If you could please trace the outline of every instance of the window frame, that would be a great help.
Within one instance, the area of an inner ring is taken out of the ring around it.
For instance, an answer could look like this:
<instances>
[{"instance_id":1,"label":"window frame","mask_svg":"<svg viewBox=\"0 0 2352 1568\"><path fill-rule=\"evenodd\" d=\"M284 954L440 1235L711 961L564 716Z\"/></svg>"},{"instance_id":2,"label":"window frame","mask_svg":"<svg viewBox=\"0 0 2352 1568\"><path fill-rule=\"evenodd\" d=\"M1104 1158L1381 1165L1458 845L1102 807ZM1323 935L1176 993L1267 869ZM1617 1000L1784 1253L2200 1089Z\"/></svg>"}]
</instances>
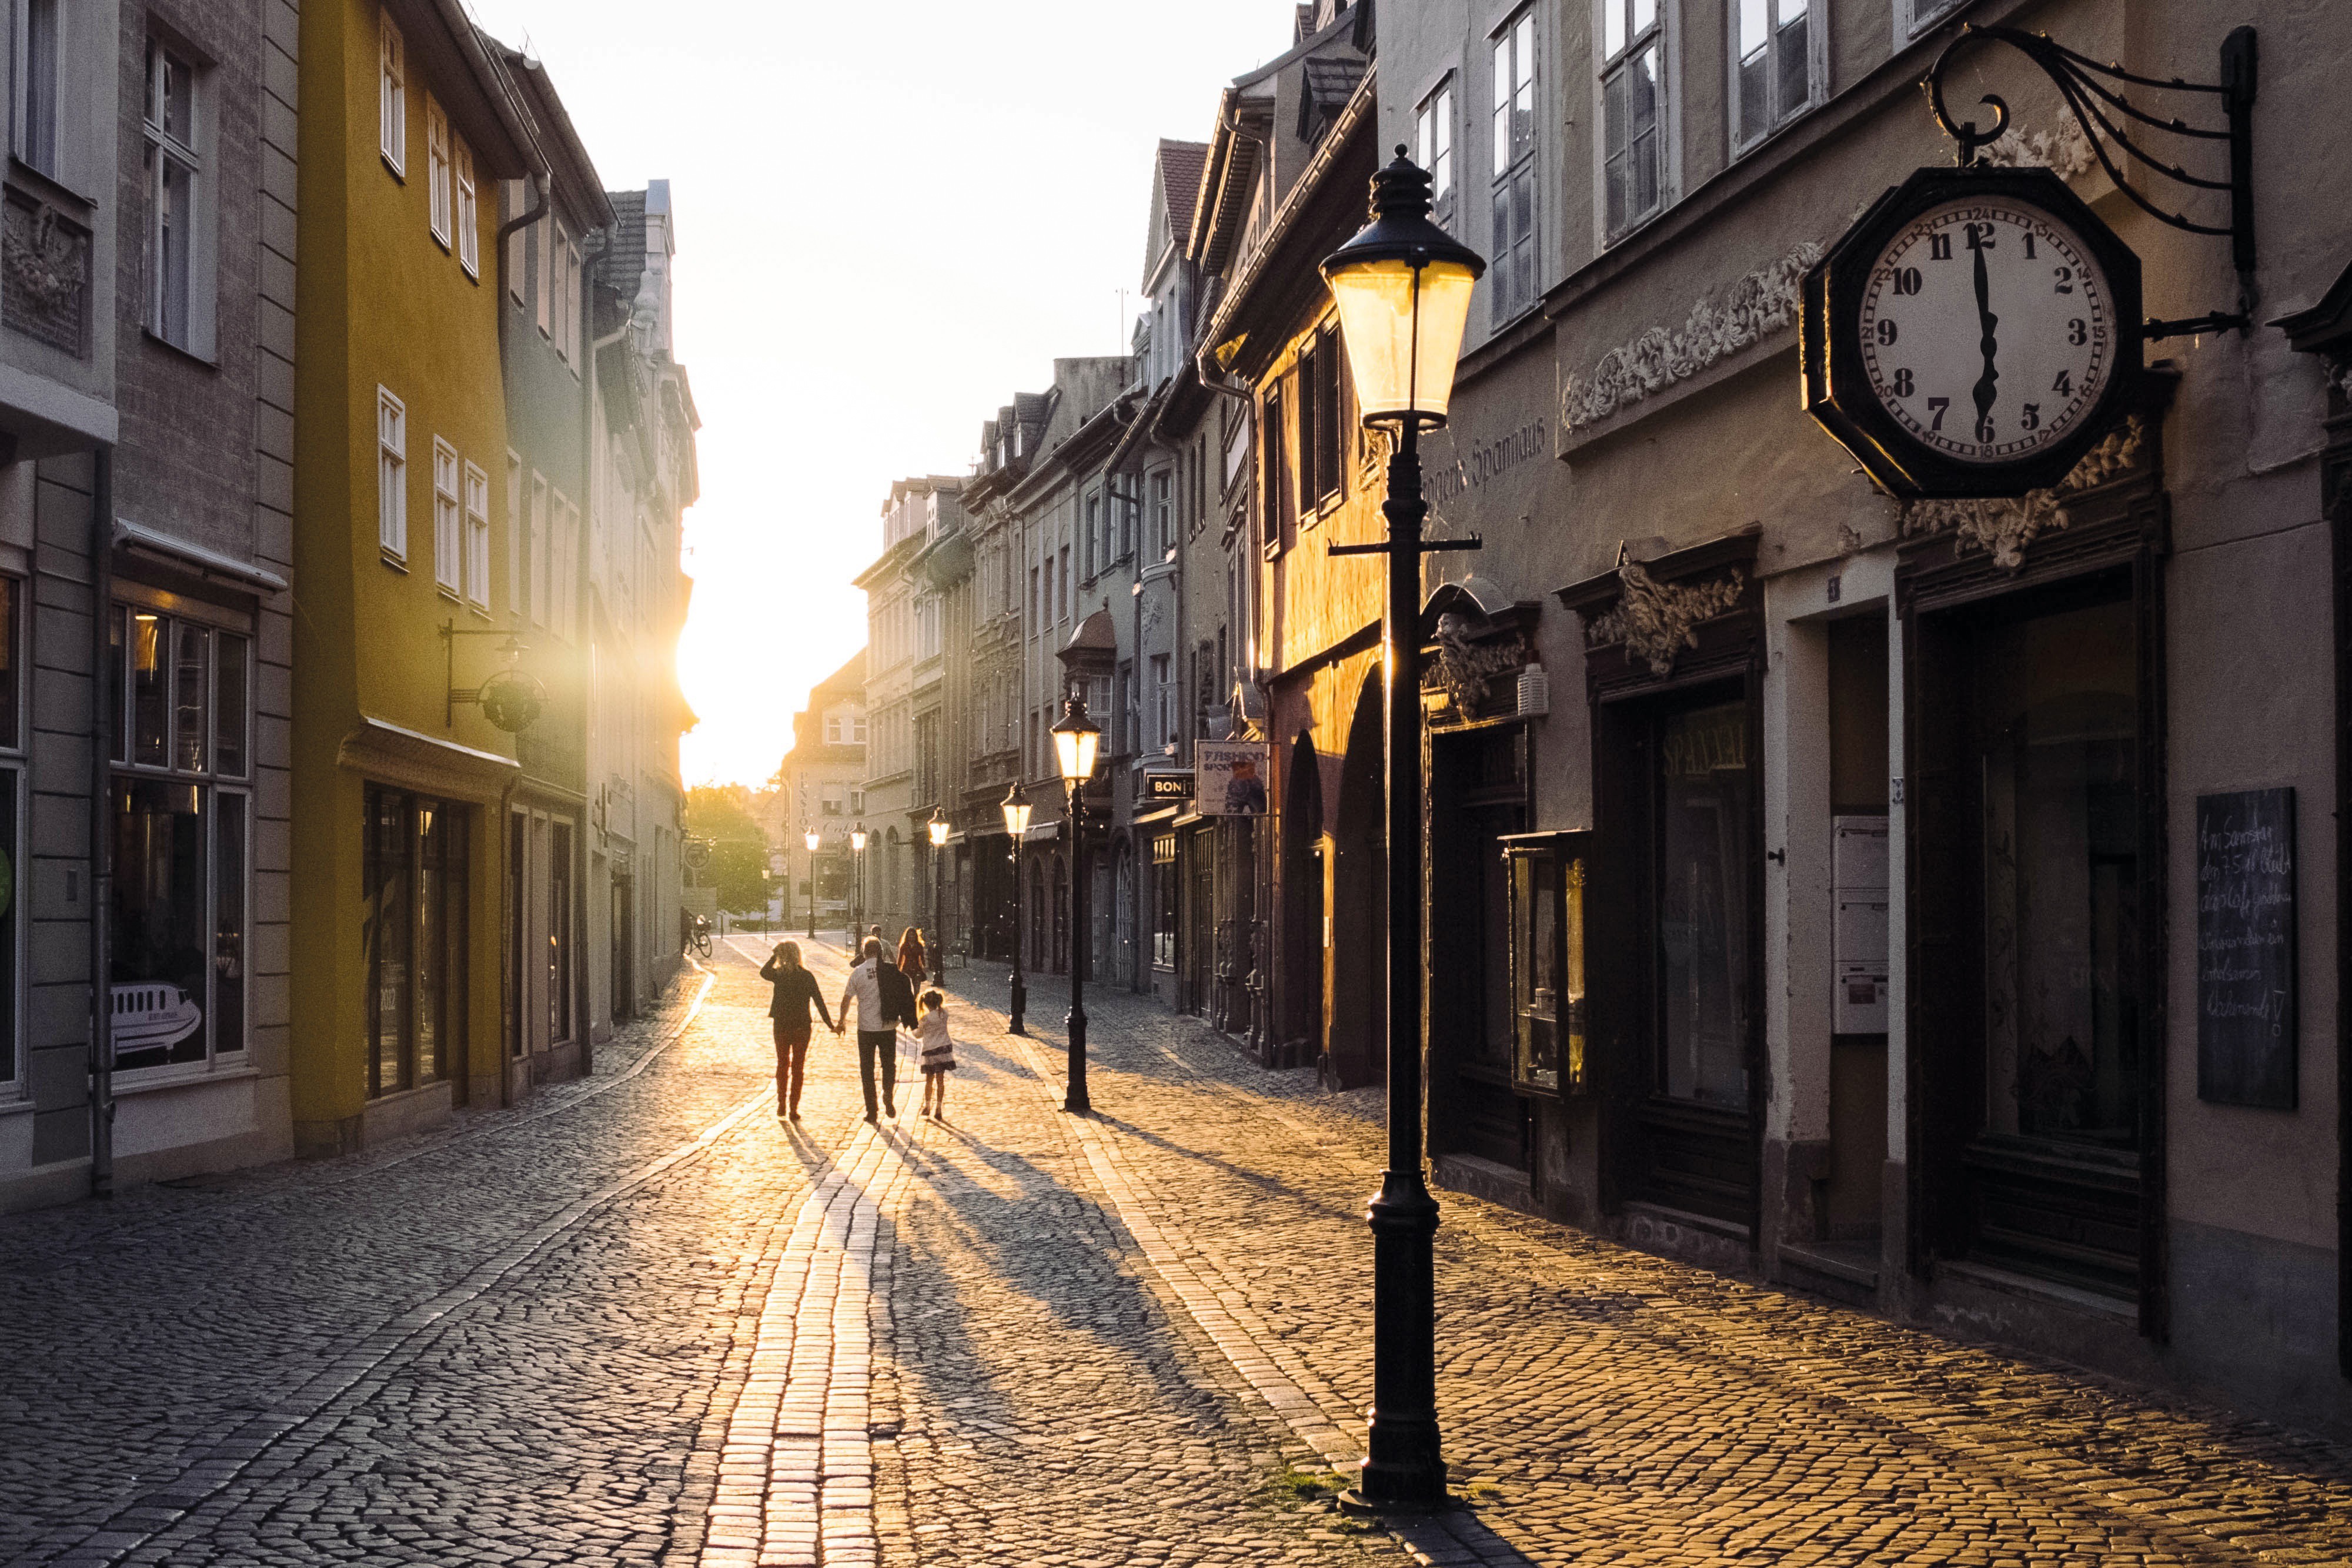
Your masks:
<instances>
[{"instance_id":1,"label":"window frame","mask_svg":"<svg viewBox=\"0 0 2352 1568\"><path fill-rule=\"evenodd\" d=\"M469 277L478 283L480 276L480 252L478 184L473 157L468 144L453 130L450 135L451 162L454 193L453 220L458 261Z\"/></svg>"},{"instance_id":2,"label":"window frame","mask_svg":"<svg viewBox=\"0 0 2352 1568\"><path fill-rule=\"evenodd\" d=\"M142 326L151 336L182 351L208 361L212 354L213 216L208 201L205 146L209 126L204 105L209 74L203 63L172 39L151 32L146 38L142 122L142 193L147 207L142 217ZM175 67L184 79L184 136L166 123L157 100ZM182 206L168 216L163 178L165 168L175 163L184 175ZM178 322L172 320L170 293L173 281L168 255L172 237L179 240ZM164 87L158 87L157 62L163 62Z\"/></svg>"},{"instance_id":3,"label":"window frame","mask_svg":"<svg viewBox=\"0 0 2352 1568\"><path fill-rule=\"evenodd\" d=\"M1449 69L1416 105L1413 113L1415 162L1432 176L1432 219L1442 228L1454 233L1456 215L1459 176L1456 74Z\"/></svg>"},{"instance_id":4,"label":"window frame","mask_svg":"<svg viewBox=\"0 0 2352 1568\"><path fill-rule=\"evenodd\" d=\"M434 532L434 574L436 586L446 597L458 598L462 590L461 462L457 447L436 434L432 444Z\"/></svg>"},{"instance_id":5,"label":"window frame","mask_svg":"<svg viewBox=\"0 0 2352 1568\"><path fill-rule=\"evenodd\" d=\"M1488 202L1489 299L1492 322L1497 329L1531 309L1541 291L1544 203L1542 199L1543 95L1546 74L1542 67L1543 31L1536 23L1539 7L1532 3L1521 6L1488 35L1490 71ZM1524 229L1504 215L1509 204L1523 191L1527 208ZM1496 58L1509 56L1513 71L1506 102ZM1524 142L1520 137L1521 113L1526 117Z\"/></svg>"},{"instance_id":6,"label":"window frame","mask_svg":"<svg viewBox=\"0 0 2352 1568\"><path fill-rule=\"evenodd\" d=\"M63 100L68 37L66 0L17 0L12 20L11 102L11 146L15 156L27 167L56 182L66 183L67 122ZM36 14L45 18L49 31L46 100L37 100L34 90L37 74L32 63ZM46 147L37 144L45 131Z\"/></svg>"},{"instance_id":7,"label":"window frame","mask_svg":"<svg viewBox=\"0 0 2352 1568\"><path fill-rule=\"evenodd\" d=\"M378 386L378 498L380 550L386 562L405 569L407 546L405 424L406 412L404 402L382 385Z\"/></svg>"},{"instance_id":8,"label":"window frame","mask_svg":"<svg viewBox=\"0 0 2352 1568\"><path fill-rule=\"evenodd\" d=\"M1593 141L1595 191L1594 221L1598 245L1605 249L1622 242L1674 206L1679 197L1677 174L1680 148L1678 96L1674 89L1679 65L1679 39L1672 0L1654 0L1651 22L1636 29L1630 10L1642 0L1594 0L1593 111L1596 132ZM1656 99L1654 133L1657 153L1655 204L1639 212L1629 211L1621 225L1612 227L1609 211L1608 92L1611 81L1649 47L1657 51ZM1611 6L1627 14L1627 38L1615 52L1607 51L1606 21Z\"/></svg>"},{"instance_id":9,"label":"window frame","mask_svg":"<svg viewBox=\"0 0 2352 1568\"><path fill-rule=\"evenodd\" d=\"M1733 161L1748 155L1818 107L1825 97L1827 72L1828 0L1729 0L1725 8L1727 71L1726 96L1727 141ZM1766 8L1765 82L1769 103L1763 130L1743 136L1744 102L1740 43L1743 7L1750 3ZM1782 78L1780 11L1793 3L1803 5L1805 24L1805 97L1792 107L1778 102Z\"/></svg>"},{"instance_id":10,"label":"window frame","mask_svg":"<svg viewBox=\"0 0 2352 1568\"><path fill-rule=\"evenodd\" d=\"M425 94L427 141L428 229L433 238L446 252L452 249L452 214L453 202L449 127L446 115L435 95L428 90Z\"/></svg>"},{"instance_id":11,"label":"window frame","mask_svg":"<svg viewBox=\"0 0 2352 1568\"><path fill-rule=\"evenodd\" d=\"M387 4L379 7L380 37L379 83L379 152L383 162L395 177L404 182L406 168L406 97L404 37Z\"/></svg>"},{"instance_id":12,"label":"window frame","mask_svg":"<svg viewBox=\"0 0 2352 1568\"><path fill-rule=\"evenodd\" d=\"M1892 0L1895 46L1898 50L1916 41L1938 26L1953 19L1969 4L1969 0Z\"/></svg>"},{"instance_id":13,"label":"window frame","mask_svg":"<svg viewBox=\"0 0 2352 1568\"><path fill-rule=\"evenodd\" d=\"M28 1061L26 984L31 922L24 916L24 848L29 813L27 736L29 690L25 665L30 640L26 632L26 619L33 600L27 575L0 571L0 604L5 604L5 625L0 625L0 645L6 666L0 678L6 683L7 709L15 723L0 728L0 773L14 779L14 811L0 820L0 852L5 852L16 888L0 920L14 919L13 938L0 953L0 963L10 967L11 986L4 1016L9 1037L5 1050L0 1050L0 1104L28 1100L32 1092Z\"/></svg>"},{"instance_id":14,"label":"window frame","mask_svg":"<svg viewBox=\"0 0 2352 1568\"><path fill-rule=\"evenodd\" d=\"M489 613L491 549L488 503L488 475L479 465L469 460L463 463L461 474L464 549L463 595L469 607L486 616Z\"/></svg>"}]
</instances>

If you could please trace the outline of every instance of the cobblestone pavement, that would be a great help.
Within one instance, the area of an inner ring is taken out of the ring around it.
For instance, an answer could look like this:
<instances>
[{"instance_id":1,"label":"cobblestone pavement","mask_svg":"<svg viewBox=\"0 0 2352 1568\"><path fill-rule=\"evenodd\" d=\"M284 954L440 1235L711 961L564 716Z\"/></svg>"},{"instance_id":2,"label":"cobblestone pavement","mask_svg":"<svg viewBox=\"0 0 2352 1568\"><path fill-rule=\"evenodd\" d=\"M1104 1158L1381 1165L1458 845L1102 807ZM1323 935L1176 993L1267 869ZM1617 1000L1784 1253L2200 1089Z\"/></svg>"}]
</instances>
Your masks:
<instances>
[{"instance_id":1,"label":"cobblestone pavement","mask_svg":"<svg viewBox=\"0 0 2352 1568\"><path fill-rule=\"evenodd\" d=\"M1470 1509L1401 1529L1415 1553L1438 1562L1673 1563L2330 1563L2352 1561L2352 1450L2119 1387L2074 1369L1965 1346L1832 1306L1632 1251L1443 1191L1438 1264L1440 1398L1449 1458ZM1097 987L1089 990L1092 1119L1068 1119L1115 1213L1139 1237L1166 1287L1297 1434L1334 1467L1360 1456L1370 1385L1370 1245L1360 1218L1383 1155L1378 1091L1322 1093L1308 1071L1266 1072L1207 1028ZM1031 985L1032 1045L993 1037L1059 1076L1066 993L1050 980ZM993 970L958 976L966 1030L1001 1027L1002 988Z\"/></svg>"},{"instance_id":2,"label":"cobblestone pavement","mask_svg":"<svg viewBox=\"0 0 2352 1568\"><path fill-rule=\"evenodd\" d=\"M1393 1544L1340 1523L1301 1494L1316 1459L1152 1278L1137 1244L1087 1183L1073 1134L1018 1062L977 1045L958 1082L952 1124L918 1124L907 1086L895 1124L861 1121L853 1048L821 1034L799 1125L774 1120L764 994L745 951L721 946L712 986L692 973L656 1018L600 1050L597 1076L365 1155L128 1191L115 1198L0 1220L0 1563L1227 1563L1402 1561Z\"/></svg>"},{"instance_id":3,"label":"cobblestone pavement","mask_svg":"<svg viewBox=\"0 0 2352 1568\"><path fill-rule=\"evenodd\" d=\"M597 1076L379 1151L161 1187L0 1221L0 1563L789 1565L1403 1563L2181 1563L2346 1562L2352 1539L2352 1453L1618 1249L1451 1194L1439 1236L1441 1396L1449 1454L1469 1508L1380 1531L1333 1513L1326 1491L1363 1442L1370 1249L1360 1216L1381 1153L1375 1093L1322 1094L1307 1073L1267 1073L1202 1026L1116 992L1093 996L1093 1117L1062 1115L1058 989L1033 988L1032 1040L1005 1035L993 973L956 972L959 1059L946 1123L916 1118L919 1084L902 1083L896 1120L863 1122L851 1046L820 1034L801 1124L775 1121L758 941L740 941L599 1056ZM819 945L815 965L838 988L839 954Z\"/></svg>"}]
</instances>

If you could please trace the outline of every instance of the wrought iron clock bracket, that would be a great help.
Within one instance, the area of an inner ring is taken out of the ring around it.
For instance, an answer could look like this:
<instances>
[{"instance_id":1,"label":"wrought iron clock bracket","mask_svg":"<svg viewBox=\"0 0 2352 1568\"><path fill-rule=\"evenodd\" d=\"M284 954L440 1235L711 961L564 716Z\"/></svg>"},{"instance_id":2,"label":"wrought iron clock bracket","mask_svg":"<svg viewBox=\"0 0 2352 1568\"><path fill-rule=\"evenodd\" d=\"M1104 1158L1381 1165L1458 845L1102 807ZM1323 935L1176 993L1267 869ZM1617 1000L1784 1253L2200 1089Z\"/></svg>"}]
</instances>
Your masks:
<instances>
[{"instance_id":1,"label":"wrought iron clock bracket","mask_svg":"<svg viewBox=\"0 0 2352 1568\"><path fill-rule=\"evenodd\" d=\"M520 635L520 627L505 630L491 628L460 628L451 620L446 620L437 629L445 646L445 728L454 724L454 708L459 704L475 704L480 701L481 687L458 688L454 685L454 657L455 639L461 637L494 636L507 638L512 645L509 652L516 657L527 649Z\"/></svg>"},{"instance_id":2,"label":"wrought iron clock bracket","mask_svg":"<svg viewBox=\"0 0 2352 1568\"><path fill-rule=\"evenodd\" d=\"M2049 77L2086 137L2092 152L2120 192L2152 218L2186 233L2229 238L2240 286L2236 309L2179 319L2148 319L2142 329L2147 340L2250 328L2257 298L2252 181L2252 114L2257 89L2256 32L2248 25L2230 31L2220 47L2221 81L2212 84L2147 78L2095 61L2042 35L2010 26L1967 24L1937 59L1925 82L1936 120L1958 144L1958 165L1974 164L1979 150L2000 138L2010 128L2011 111L2001 97L1987 93L1979 100L1994 111L1991 128L1980 133L1974 120L1954 121L1945 101L1945 77L1957 53L1975 40L2003 43L2018 50ZM2227 192L2231 219L2221 225L2193 222L2183 213L2164 211L2132 183L2108 148L2111 142L2148 171L2190 190ZM2132 141L2127 121L2164 133L2227 146L2229 172L2225 179L2208 178L2160 159ZM2227 121L2221 129L2149 113L2130 101L2124 89L2134 87L2161 92L2200 94L2218 99Z\"/></svg>"}]
</instances>

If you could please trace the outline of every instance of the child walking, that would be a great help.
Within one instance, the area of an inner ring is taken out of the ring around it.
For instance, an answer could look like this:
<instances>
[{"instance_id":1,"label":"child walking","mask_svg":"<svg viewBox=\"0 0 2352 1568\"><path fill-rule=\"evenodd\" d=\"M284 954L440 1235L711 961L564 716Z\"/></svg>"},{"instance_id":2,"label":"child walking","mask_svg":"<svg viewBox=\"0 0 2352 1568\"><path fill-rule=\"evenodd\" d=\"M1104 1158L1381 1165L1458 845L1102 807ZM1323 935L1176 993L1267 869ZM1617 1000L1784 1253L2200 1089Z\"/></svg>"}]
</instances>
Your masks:
<instances>
[{"instance_id":1,"label":"child walking","mask_svg":"<svg viewBox=\"0 0 2352 1568\"><path fill-rule=\"evenodd\" d=\"M925 990L920 998L922 1013L916 1031L919 1047L919 1065L925 1080L920 1114L944 1122L946 1074L956 1068L942 991L935 988Z\"/></svg>"}]
</instances>

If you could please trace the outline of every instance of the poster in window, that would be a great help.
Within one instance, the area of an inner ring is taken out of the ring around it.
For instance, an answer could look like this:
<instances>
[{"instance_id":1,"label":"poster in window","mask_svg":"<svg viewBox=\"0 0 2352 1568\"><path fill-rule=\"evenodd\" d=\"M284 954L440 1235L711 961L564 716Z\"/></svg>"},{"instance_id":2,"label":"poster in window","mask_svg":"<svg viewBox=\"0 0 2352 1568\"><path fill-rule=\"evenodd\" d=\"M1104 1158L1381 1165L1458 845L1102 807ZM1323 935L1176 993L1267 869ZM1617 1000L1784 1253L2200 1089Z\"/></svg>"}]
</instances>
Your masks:
<instances>
[{"instance_id":1,"label":"poster in window","mask_svg":"<svg viewBox=\"0 0 2352 1568\"><path fill-rule=\"evenodd\" d=\"M1196 784L1195 807L1202 815L1258 817L1267 814L1267 796L1265 779L1269 748L1265 742L1201 742L1195 744Z\"/></svg>"}]
</instances>

